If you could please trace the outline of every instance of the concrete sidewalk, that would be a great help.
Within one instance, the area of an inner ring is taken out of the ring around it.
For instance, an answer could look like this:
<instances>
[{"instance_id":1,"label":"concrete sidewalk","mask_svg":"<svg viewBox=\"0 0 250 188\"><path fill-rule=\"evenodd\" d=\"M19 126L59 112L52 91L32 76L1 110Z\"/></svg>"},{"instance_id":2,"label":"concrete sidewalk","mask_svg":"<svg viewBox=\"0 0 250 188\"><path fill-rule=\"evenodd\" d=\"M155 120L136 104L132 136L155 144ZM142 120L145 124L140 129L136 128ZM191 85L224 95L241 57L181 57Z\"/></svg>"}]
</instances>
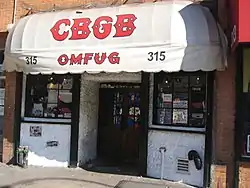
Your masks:
<instances>
[{"instance_id":1,"label":"concrete sidewalk","mask_svg":"<svg viewBox=\"0 0 250 188\"><path fill-rule=\"evenodd\" d=\"M136 182L141 182L161 184L159 188L163 187L176 188L190 188L190 186L184 185L179 183L175 183L171 182L152 179L133 176L116 175L112 174L91 172L78 168L77 169L51 168L47 168L31 167L24 169L14 166L8 166L0 163L0 188L53 188L57 187L64 188L112 188L116 186L120 181L125 180ZM141 188L146 186L134 184L135 186L131 187L131 182L129 188Z\"/></svg>"}]
</instances>

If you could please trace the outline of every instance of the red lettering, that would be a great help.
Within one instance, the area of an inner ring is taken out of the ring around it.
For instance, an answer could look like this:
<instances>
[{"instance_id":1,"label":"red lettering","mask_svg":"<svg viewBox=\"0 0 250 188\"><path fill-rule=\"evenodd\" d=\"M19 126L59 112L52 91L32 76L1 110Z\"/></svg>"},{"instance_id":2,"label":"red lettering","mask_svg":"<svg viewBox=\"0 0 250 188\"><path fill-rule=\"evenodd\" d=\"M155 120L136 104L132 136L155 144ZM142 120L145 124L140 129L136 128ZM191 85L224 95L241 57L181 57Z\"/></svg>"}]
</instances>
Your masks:
<instances>
[{"instance_id":1,"label":"red lettering","mask_svg":"<svg viewBox=\"0 0 250 188\"><path fill-rule=\"evenodd\" d=\"M112 52L108 57L110 63L113 64L119 64L120 60L119 53L117 52Z\"/></svg>"},{"instance_id":2,"label":"red lettering","mask_svg":"<svg viewBox=\"0 0 250 188\"><path fill-rule=\"evenodd\" d=\"M99 53L95 53L94 59L97 65L98 63L99 65L103 63L105 60L107 56L106 57L106 53L102 53L101 58L100 57Z\"/></svg>"},{"instance_id":3,"label":"red lettering","mask_svg":"<svg viewBox=\"0 0 250 188\"><path fill-rule=\"evenodd\" d=\"M134 14L126 14L122 15L117 15L117 20L115 24L113 25L113 21L112 17L108 16L102 16L97 18L94 22L93 27L92 25L93 34L96 38L101 40L107 38L110 34L112 32L112 28L113 26L115 30L115 35L112 37L126 37L132 35L134 31L136 28L135 23L134 23L137 18ZM62 41L66 39L67 38L69 38L69 40L79 40L88 38L91 33L90 26L91 22L92 22L90 18L75 18L77 19L73 19L73 25L71 24L71 20L67 19L62 19L56 22L55 24L50 30L54 39L57 41ZM72 25L70 29L71 31L71 36L69 36L69 30L60 31L62 25L63 26L69 26Z\"/></svg>"},{"instance_id":4,"label":"red lettering","mask_svg":"<svg viewBox=\"0 0 250 188\"><path fill-rule=\"evenodd\" d=\"M111 63L109 64L119 64L120 60L119 54L118 52L114 52L110 53L107 57L107 53L103 52L104 53L84 53L86 54L81 53L77 55L75 54L69 54L71 55L64 54L60 55L57 60L60 65L63 66L68 64L69 62L69 65L79 65L84 64L82 65L88 65L89 61L92 60L91 62L100 65L104 63L106 59ZM82 62L83 60L83 63Z\"/></svg>"},{"instance_id":5,"label":"red lettering","mask_svg":"<svg viewBox=\"0 0 250 188\"><path fill-rule=\"evenodd\" d=\"M66 54L62 54L57 60L59 64L63 66L67 64L69 60L68 56Z\"/></svg>"},{"instance_id":6,"label":"red lettering","mask_svg":"<svg viewBox=\"0 0 250 188\"><path fill-rule=\"evenodd\" d=\"M88 61L92 59L93 55L93 53L86 53L84 57L84 64L88 64Z\"/></svg>"},{"instance_id":7,"label":"red lettering","mask_svg":"<svg viewBox=\"0 0 250 188\"><path fill-rule=\"evenodd\" d=\"M93 28L93 32L94 36L98 39L104 39L111 33L112 27L112 23L113 19L111 17L107 16L104 16L97 18L92 28ZM102 21L105 21L106 23L101 24ZM101 30L102 32L99 31Z\"/></svg>"},{"instance_id":8,"label":"red lettering","mask_svg":"<svg viewBox=\"0 0 250 188\"><path fill-rule=\"evenodd\" d=\"M57 41L61 41L65 40L68 36L69 35L69 31L63 31L63 33L61 34L59 34L60 28L60 26L64 24L65 26L69 26L70 24L70 20L68 19L63 19L56 22L56 23L50 30L54 39Z\"/></svg>"},{"instance_id":9,"label":"red lettering","mask_svg":"<svg viewBox=\"0 0 250 188\"><path fill-rule=\"evenodd\" d=\"M115 33L114 37L123 37L130 36L134 31L136 27L135 28L134 21L137 19L135 15L133 14L126 14L124 15L117 15L117 21L114 25L116 29L116 35Z\"/></svg>"},{"instance_id":10,"label":"red lettering","mask_svg":"<svg viewBox=\"0 0 250 188\"><path fill-rule=\"evenodd\" d=\"M81 65L81 64L82 58L83 60L82 54L79 54L76 58L74 53L73 55L72 53L70 61L70 65L76 64Z\"/></svg>"},{"instance_id":11,"label":"red lettering","mask_svg":"<svg viewBox=\"0 0 250 188\"><path fill-rule=\"evenodd\" d=\"M76 18L78 19L73 19L74 21L74 23L71 28L72 34L71 38L68 40L73 40L86 39L89 35L91 32L89 28L89 26L91 22L92 21L88 18Z\"/></svg>"}]
</instances>

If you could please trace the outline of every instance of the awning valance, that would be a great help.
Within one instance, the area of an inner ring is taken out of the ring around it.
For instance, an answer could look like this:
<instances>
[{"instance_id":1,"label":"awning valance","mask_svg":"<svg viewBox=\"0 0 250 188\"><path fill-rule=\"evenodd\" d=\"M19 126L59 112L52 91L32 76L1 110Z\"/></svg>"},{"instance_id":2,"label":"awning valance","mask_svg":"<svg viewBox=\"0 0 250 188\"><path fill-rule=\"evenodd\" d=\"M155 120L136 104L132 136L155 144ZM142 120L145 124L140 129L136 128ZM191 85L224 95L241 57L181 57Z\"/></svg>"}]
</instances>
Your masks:
<instances>
[{"instance_id":1,"label":"awning valance","mask_svg":"<svg viewBox=\"0 0 250 188\"><path fill-rule=\"evenodd\" d=\"M47 74L56 73L60 74L69 72L71 73L94 72L137 72L141 71L150 72L154 72L165 71L170 72L183 70L186 71L194 71L201 70L205 71L220 70L224 70L226 59L226 40L224 35L209 10L198 4L193 4L189 1L164 1L166 2L149 3L126 5L115 7L81 10L68 10L30 15L21 19L10 31L6 43L4 67L6 71L20 71L35 74L40 73Z\"/></svg>"}]
</instances>

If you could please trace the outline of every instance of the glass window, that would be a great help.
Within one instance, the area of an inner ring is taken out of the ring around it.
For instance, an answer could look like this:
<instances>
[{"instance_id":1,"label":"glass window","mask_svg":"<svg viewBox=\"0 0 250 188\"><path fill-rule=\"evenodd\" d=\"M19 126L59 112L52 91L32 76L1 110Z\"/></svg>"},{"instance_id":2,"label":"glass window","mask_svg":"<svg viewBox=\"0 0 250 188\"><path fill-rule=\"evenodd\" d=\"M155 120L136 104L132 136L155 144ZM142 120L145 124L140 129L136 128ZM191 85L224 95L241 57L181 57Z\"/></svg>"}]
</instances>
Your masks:
<instances>
[{"instance_id":1,"label":"glass window","mask_svg":"<svg viewBox=\"0 0 250 188\"><path fill-rule=\"evenodd\" d=\"M200 72L192 74L176 73L159 73L155 74L154 79L154 110L153 123L154 125L173 126L178 126L193 127L204 128L206 123L206 73Z\"/></svg>"},{"instance_id":2,"label":"glass window","mask_svg":"<svg viewBox=\"0 0 250 188\"><path fill-rule=\"evenodd\" d=\"M26 94L25 109L25 117L32 117L55 118L66 118L71 119L72 103L72 95L73 79L71 75L28 75L27 78Z\"/></svg>"},{"instance_id":3,"label":"glass window","mask_svg":"<svg viewBox=\"0 0 250 188\"><path fill-rule=\"evenodd\" d=\"M241 96L238 100L240 101L241 105L241 106L238 110L238 123L240 128L236 130L241 132L239 132L240 137L239 140L239 145L241 157L246 158L250 158L250 108L250 60L250 49L246 48L243 52L243 67L242 71L243 75L242 74L243 87L243 91L240 96Z\"/></svg>"}]
</instances>

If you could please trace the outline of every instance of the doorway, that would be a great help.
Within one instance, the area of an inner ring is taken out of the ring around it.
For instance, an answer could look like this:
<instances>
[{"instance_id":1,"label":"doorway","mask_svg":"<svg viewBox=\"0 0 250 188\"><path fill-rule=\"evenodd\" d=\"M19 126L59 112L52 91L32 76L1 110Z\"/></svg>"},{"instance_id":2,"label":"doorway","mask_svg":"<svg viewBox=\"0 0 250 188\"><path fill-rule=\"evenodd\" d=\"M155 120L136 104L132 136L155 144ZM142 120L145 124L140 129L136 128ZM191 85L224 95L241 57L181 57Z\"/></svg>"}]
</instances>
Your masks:
<instances>
[{"instance_id":1,"label":"doorway","mask_svg":"<svg viewBox=\"0 0 250 188\"><path fill-rule=\"evenodd\" d=\"M132 165L137 165L139 158L139 146L141 126L140 91L140 84L130 84L117 83L113 84L101 84L99 94L99 114L98 137L98 157L103 159L106 161L111 161L114 163L121 165L127 164Z\"/></svg>"}]
</instances>

